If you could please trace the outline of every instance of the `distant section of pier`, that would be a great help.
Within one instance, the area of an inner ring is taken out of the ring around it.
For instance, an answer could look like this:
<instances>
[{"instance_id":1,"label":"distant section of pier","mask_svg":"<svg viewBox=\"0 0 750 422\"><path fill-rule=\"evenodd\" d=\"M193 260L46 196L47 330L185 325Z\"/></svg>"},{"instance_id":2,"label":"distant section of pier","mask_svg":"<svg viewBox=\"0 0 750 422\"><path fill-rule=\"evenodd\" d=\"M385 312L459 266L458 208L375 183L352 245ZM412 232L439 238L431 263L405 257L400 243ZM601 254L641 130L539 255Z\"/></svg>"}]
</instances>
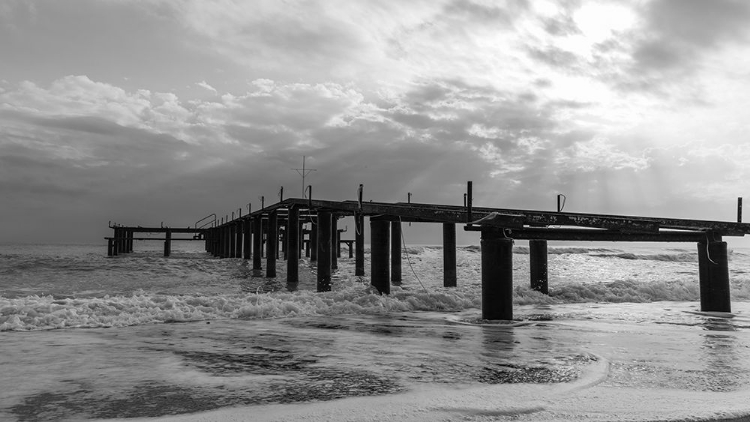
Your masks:
<instances>
[{"instance_id":1,"label":"distant section of pier","mask_svg":"<svg viewBox=\"0 0 750 422\"><path fill-rule=\"evenodd\" d=\"M472 204L472 182L468 182L463 206L403 202L393 203L363 201L361 184L357 200L334 201L306 198L289 198L247 214L217 219L215 213L199 221L192 227L139 227L110 225L115 234L108 238L108 256L132 252L134 240L164 240L164 256L170 256L172 241L203 241L207 252L219 258L243 258L252 261L254 270L262 271L265 256L265 276L276 277L277 258L283 254L287 267L287 282L291 287L298 283L298 262L302 253L317 264L317 289L322 292L331 290L331 271L336 268L342 245L347 245L350 259L354 254L356 276L365 276L364 244L365 216L369 218L371 264L369 281L382 294L389 294L391 285L401 285L401 226L402 222L437 223L442 225L444 252L444 287L456 287L456 224L463 225L464 230L481 232L482 274L482 318L490 320L513 319L512 298L513 294L512 253L514 240L529 240L531 288L548 294L547 241L691 242L697 244L701 305L701 311L731 312L727 247L723 237L740 236L750 233L750 224L741 222L741 197L738 202L738 222L731 222L563 212L558 199L558 211L546 211L477 207ZM338 218L353 216L355 221L354 239L341 239L342 230L337 227ZM161 233L164 237L137 237L141 233ZM190 234L190 237L173 238L172 234Z\"/></svg>"}]
</instances>

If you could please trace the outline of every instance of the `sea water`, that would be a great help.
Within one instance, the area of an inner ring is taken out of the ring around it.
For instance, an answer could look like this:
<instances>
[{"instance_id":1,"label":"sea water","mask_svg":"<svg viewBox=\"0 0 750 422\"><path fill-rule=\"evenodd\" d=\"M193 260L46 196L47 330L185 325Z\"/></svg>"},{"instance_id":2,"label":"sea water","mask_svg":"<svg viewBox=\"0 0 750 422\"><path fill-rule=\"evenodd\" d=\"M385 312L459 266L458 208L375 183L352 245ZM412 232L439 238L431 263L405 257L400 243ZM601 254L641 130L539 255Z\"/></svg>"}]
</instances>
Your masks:
<instances>
[{"instance_id":1,"label":"sea water","mask_svg":"<svg viewBox=\"0 0 750 422\"><path fill-rule=\"evenodd\" d=\"M549 296L530 290L528 247L520 240L514 248L514 321L494 322L481 320L480 248L474 245L457 248L458 288L442 288L442 247L408 245L403 252L403 283L388 296L377 295L366 277L356 277L346 249L333 276L331 293L316 293L315 263L300 260L300 282L292 287L285 283L285 260L277 261L278 278L267 278L242 259L216 259L205 253L197 242L175 242L172 257L164 258L157 243L136 242L134 253L107 258L104 245L32 246L0 246L0 420L36 421L170 417L182 420L658 420L743 419L750 414L750 252L739 248L730 251L732 313L700 313L696 246L610 244L606 247L549 246Z\"/></svg>"}]
</instances>

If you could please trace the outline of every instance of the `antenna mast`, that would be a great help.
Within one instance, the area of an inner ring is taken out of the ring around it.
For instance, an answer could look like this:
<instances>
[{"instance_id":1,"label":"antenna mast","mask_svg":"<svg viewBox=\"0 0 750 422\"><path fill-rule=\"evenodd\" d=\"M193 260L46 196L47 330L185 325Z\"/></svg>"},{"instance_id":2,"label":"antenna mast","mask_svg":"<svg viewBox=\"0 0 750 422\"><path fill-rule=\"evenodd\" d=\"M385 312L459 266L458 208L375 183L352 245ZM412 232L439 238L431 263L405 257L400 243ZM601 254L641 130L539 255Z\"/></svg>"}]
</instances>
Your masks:
<instances>
[{"instance_id":1,"label":"antenna mast","mask_svg":"<svg viewBox=\"0 0 750 422\"><path fill-rule=\"evenodd\" d=\"M305 189L305 178L310 172L318 170L316 169L307 169L306 166L306 158L307 157L303 156L303 164L302 169L293 169L297 171L297 172L302 178L302 188L303 198L306 198Z\"/></svg>"}]
</instances>

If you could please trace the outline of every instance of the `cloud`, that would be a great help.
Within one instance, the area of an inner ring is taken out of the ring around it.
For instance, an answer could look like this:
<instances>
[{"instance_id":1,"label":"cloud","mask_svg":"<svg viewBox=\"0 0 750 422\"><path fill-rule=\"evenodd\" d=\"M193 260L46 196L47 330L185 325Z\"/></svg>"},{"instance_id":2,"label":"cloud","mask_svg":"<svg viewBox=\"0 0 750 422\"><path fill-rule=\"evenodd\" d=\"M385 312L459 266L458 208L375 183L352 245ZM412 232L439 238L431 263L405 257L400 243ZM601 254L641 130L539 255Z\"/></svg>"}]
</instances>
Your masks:
<instances>
[{"instance_id":1,"label":"cloud","mask_svg":"<svg viewBox=\"0 0 750 422\"><path fill-rule=\"evenodd\" d=\"M198 86L202 88L217 94L218 92L214 87L209 84L204 80L195 84Z\"/></svg>"}]
</instances>

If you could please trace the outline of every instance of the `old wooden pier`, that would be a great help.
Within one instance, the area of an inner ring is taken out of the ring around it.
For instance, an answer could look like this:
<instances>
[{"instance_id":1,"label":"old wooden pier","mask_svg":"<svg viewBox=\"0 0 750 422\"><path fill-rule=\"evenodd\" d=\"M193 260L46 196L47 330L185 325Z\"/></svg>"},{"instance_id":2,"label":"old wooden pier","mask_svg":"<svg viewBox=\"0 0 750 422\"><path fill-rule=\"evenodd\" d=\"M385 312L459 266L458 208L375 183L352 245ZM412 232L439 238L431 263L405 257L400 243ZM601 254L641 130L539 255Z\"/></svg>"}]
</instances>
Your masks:
<instances>
[{"instance_id":1,"label":"old wooden pier","mask_svg":"<svg viewBox=\"0 0 750 422\"><path fill-rule=\"evenodd\" d=\"M172 240L203 240L207 252L221 258L243 258L252 261L252 269L263 272L263 248L265 248L265 276L275 277L280 251L285 257L287 282L292 285L299 283L298 262L302 252L317 264L317 291L330 291L332 269L336 269L343 243L355 257L355 276L365 276L365 217L369 218L371 264L369 281L382 294L390 294L390 286L401 284L401 226L403 222L438 223L442 225L444 260L444 287L456 287L456 225L464 225L464 230L481 232L482 318L492 320L509 320L513 318L513 240L529 240L531 288L546 294L548 290L547 263L547 241L691 242L697 244L701 311L731 312L727 243L722 239L726 236L743 236L750 233L750 224L741 223L741 198L738 207L738 222L727 222L576 213L478 207L472 206L472 185L469 181L462 206L415 203L363 202L361 187L358 200L336 201L290 198L245 215L212 221L209 227L196 225L192 228L111 226L115 235L107 238L109 256L132 252L134 240L164 240L164 256L170 256ZM352 215L355 221L354 240L340 239L342 230L337 227L338 219ZM140 233L163 233L163 238L135 237ZM173 238L172 234L190 234L188 238Z\"/></svg>"}]
</instances>

